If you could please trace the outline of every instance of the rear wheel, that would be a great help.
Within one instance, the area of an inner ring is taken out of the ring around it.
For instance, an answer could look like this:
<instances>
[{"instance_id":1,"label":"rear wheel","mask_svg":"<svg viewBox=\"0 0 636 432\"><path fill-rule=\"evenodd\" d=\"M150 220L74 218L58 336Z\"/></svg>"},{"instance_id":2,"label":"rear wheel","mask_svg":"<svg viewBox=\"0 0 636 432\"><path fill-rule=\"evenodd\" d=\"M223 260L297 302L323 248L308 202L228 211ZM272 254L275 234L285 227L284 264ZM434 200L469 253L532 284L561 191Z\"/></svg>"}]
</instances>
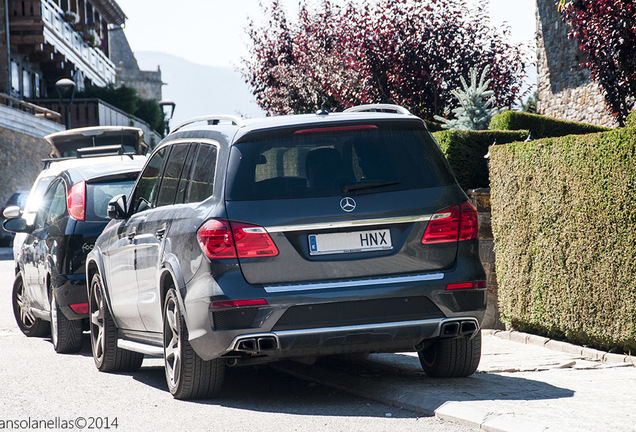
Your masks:
<instances>
[{"instance_id":1,"label":"rear wheel","mask_svg":"<svg viewBox=\"0 0 636 432\"><path fill-rule=\"evenodd\" d=\"M117 330L116 326L104 299L104 293L102 283L99 274L95 274L92 279L89 292L89 313L90 321L89 325L92 351L95 364L98 369L103 372L110 372L133 371L139 369L143 361L143 354L129 351L122 349L117 346Z\"/></svg>"},{"instance_id":2,"label":"rear wheel","mask_svg":"<svg viewBox=\"0 0 636 432\"><path fill-rule=\"evenodd\" d=\"M481 333L477 332L473 337L463 337L438 341L429 347L424 349L418 353L421 365L425 373L430 376L438 378L461 377L466 377L471 375L476 371L480 361L481 353Z\"/></svg>"},{"instance_id":3,"label":"rear wheel","mask_svg":"<svg viewBox=\"0 0 636 432\"><path fill-rule=\"evenodd\" d=\"M221 359L214 359L206 362L198 356L188 341L188 333L180 307L175 289L171 288L167 293L164 307L163 330L165 368L166 378L171 394L177 399L202 399L214 397L218 394L223 384L225 371L225 362Z\"/></svg>"},{"instance_id":4,"label":"rear wheel","mask_svg":"<svg viewBox=\"0 0 636 432\"><path fill-rule=\"evenodd\" d=\"M49 326L47 322L39 318L37 318L30 312L22 277L19 273L14 282L12 296L12 300L14 315L18 326L23 333L29 337L41 337L49 335Z\"/></svg>"},{"instance_id":5,"label":"rear wheel","mask_svg":"<svg viewBox=\"0 0 636 432\"><path fill-rule=\"evenodd\" d=\"M83 332L81 320L68 320L58 306L53 292L51 290L50 295L50 318L51 338L54 348L57 353L76 353L80 351L82 346L82 336Z\"/></svg>"}]
</instances>

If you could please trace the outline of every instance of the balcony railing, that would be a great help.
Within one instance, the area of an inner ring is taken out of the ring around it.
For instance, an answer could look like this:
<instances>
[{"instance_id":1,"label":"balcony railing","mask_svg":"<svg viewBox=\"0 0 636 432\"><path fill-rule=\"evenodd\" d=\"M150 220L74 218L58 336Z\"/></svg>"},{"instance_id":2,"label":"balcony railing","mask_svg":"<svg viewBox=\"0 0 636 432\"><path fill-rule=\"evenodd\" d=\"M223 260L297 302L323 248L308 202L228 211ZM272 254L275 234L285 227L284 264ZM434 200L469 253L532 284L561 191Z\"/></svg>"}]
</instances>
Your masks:
<instances>
[{"instance_id":1,"label":"balcony railing","mask_svg":"<svg viewBox=\"0 0 636 432\"><path fill-rule=\"evenodd\" d=\"M23 101L0 92L0 104L31 114L37 117L42 118L56 122L61 124L61 115L60 113L35 104Z\"/></svg>"},{"instance_id":2,"label":"balcony railing","mask_svg":"<svg viewBox=\"0 0 636 432\"><path fill-rule=\"evenodd\" d=\"M29 43L40 43L45 42L51 45L68 60L75 64L95 85L104 86L115 81L115 66L101 49L92 47L84 40L80 33L73 28L71 24L63 20L63 10L54 2L50 0L24 0L22 1L12 1L12 7L10 7L10 19L12 28L29 29L28 35L21 35L16 37L16 42Z\"/></svg>"}]
</instances>

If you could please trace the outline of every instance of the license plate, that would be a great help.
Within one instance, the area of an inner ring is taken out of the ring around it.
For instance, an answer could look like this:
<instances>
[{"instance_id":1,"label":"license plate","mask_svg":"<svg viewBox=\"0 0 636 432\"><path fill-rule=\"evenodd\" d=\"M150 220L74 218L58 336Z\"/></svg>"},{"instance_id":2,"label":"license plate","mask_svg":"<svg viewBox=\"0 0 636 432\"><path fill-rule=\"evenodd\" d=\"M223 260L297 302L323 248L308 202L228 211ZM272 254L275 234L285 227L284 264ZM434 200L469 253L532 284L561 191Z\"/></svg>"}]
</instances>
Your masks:
<instances>
[{"instance_id":1,"label":"license plate","mask_svg":"<svg viewBox=\"0 0 636 432\"><path fill-rule=\"evenodd\" d=\"M387 228L383 230L361 231L343 233L321 234L308 235L310 255L336 254L388 250L393 249L390 232Z\"/></svg>"}]
</instances>

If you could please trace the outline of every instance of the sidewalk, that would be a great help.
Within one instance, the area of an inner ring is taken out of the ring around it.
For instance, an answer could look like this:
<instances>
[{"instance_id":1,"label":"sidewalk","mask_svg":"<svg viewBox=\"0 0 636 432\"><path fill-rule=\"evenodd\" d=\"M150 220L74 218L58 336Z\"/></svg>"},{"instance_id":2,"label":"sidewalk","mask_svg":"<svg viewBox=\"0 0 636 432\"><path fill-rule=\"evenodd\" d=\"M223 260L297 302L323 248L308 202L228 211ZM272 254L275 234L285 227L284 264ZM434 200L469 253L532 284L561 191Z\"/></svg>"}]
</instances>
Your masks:
<instances>
[{"instance_id":1,"label":"sidewalk","mask_svg":"<svg viewBox=\"0 0 636 432\"><path fill-rule=\"evenodd\" d=\"M636 431L636 415L633 407L636 396L636 370L634 357L619 356L517 332L500 332L484 330L482 359L477 373L470 377L458 379L432 379L422 373L416 353L372 354L367 361L354 361L332 360L308 366L290 362L281 364L279 368L300 377L425 415L432 415L487 431Z\"/></svg>"}]
</instances>

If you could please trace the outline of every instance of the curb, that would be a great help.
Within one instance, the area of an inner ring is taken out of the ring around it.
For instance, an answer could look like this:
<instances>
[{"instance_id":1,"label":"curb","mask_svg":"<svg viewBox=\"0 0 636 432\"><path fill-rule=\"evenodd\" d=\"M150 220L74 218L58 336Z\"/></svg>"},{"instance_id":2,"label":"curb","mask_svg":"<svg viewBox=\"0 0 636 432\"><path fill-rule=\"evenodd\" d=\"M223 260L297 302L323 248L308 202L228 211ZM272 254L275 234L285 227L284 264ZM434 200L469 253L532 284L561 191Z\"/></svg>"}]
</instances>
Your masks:
<instances>
[{"instance_id":1,"label":"curb","mask_svg":"<svg viewBox=\"0 0 636 432\"><path fill-rule=\"evenodd\" d=\"M587 360L594 361L613 366L636 366L636 356L621 354L610 353L561 341L551 339L535 335L514 331L481 329L483 333L498 337L502 339L508 340L519 343L547 348L551 350L581 357Z\"/></svg>"}]
</instances>

